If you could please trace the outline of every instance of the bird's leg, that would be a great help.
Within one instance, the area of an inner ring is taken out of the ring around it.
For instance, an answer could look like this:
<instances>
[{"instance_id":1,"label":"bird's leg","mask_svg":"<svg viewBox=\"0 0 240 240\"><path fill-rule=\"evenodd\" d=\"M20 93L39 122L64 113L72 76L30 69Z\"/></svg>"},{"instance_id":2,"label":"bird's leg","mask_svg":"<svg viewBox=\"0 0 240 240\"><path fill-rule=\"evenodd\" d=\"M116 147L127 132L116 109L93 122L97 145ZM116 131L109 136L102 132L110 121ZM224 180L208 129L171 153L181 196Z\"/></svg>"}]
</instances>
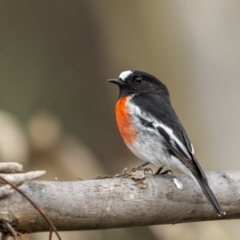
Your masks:
<instances>
[{"instance_id":1,"label":"bird's leg","mask_svg":"<svg viewBox=\"0 0 240 240\"><path fill-rule=\"evenodd\" d=\"M160 174L161 170L162 172L163 167L162 167L158 168L158 170L153 174L156 175Z\"/></svg>"},{"instance_id":2,"label":"bird's leg","mask_svg":"<svg viewBox=\"0 0 240 240\"><path fill-rule=\"evenodd\" d=\"M144 162L144 163L136 167L139 168L144 167L149 164L151 163L149 162Z\"/></svg>"},{"instance_id":3,"label":"bird's leg","mask_svg":"<svg viewBox=\"0 0 240 240\"><path fill-rule=\"evenodd\" d=\"M144 171L145 172L151 171L153 173L152 169L150 168L144 168L142 167L144 167L149 164L151 163L149 162L144 162L144 163L138 166L137 165L137 169L142 169L143 168Z\"/></svg>"},{"instance_id":4,"label":"bird's leg","mask_svg":"<svg viewBox=\"0 0 240 240\"><path fill-rule=\"evenodd\" d=\"M165 175L169 173L173 173L172 172L171 170L167 170L163 172L161 172L163 168L164 167L160 167L154 174L155 175L159 175L157 174L164 175Z\"/></svg>"}]
</instances>

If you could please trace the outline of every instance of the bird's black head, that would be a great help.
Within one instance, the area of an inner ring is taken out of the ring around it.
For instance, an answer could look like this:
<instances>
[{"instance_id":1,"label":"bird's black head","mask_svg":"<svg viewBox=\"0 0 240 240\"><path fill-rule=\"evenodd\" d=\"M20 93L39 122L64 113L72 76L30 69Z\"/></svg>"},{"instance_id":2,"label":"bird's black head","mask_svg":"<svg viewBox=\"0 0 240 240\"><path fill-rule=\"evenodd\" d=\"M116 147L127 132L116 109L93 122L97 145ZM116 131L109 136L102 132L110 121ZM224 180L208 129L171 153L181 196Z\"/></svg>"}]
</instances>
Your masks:
<instances>
[{"instance_id":1,"label":"bird's black head","mask_svg":"<svg viewBox=\"0 0 240 240\"><path fill-rule=\"evenodd\" d=\"M119 98L133 94L142 94L146 93L155 92L159 94L168 98L169 98L169 94L168 90L165 85L156 78L153 76L145 72L140 71L128 70L130 71L125 71L120 74L118 78L114 79L110 79L108 80L109 82L117 84L119 86L120 90Z\"/></svg>"}]
</instances>

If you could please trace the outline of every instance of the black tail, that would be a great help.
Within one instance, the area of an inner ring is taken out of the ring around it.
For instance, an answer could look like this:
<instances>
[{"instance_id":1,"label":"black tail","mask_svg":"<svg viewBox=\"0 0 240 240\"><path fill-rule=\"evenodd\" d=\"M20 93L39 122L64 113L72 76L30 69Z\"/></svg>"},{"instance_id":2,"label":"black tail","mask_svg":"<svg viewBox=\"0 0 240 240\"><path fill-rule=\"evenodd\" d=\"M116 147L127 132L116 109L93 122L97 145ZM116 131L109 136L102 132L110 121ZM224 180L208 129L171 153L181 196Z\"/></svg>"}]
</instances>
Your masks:
<instances>
[{"instance_id":1,"label":"black tail","mask_svg":"<svg viewBox=\"0 0 240 240\"><path fill-rule=\"evenodd\" d=\"M196 179L201 187L203 191L204 194L212 205L216 212L218 213L219 217L225 215L227 214L223 211L223 210L221 206L216 198L214 194L208 185L201 180L202 179L197 178Z\"/></svg>"}]
</instances>

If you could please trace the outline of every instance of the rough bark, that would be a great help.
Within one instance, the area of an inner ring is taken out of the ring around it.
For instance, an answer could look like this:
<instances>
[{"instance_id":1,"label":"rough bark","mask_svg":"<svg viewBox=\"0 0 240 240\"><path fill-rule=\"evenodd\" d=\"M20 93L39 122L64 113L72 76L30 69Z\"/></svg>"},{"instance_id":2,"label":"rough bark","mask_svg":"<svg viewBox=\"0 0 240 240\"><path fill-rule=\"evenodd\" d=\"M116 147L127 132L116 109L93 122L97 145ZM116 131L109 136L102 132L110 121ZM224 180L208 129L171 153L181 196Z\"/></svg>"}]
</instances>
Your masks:
<instances>
[{"instance_id":1,"label":"rough bark","mask_svg":"<svg viewBox=\"0 0 240 240\"><path fill-rule=\"evenodd\" d=\"M201 191L201 190L192 179L185 175L180 175L154 176L150 175L131 178L132 177L122 177L68 182L30 181L25 183L19 188L37 204L50 219L59 231L102 229L161 224L172 224L190 222L211 220L234 219L240 218L240 172L207 172L210 185L217 198L226 212L226 216L219 218ZM49 227L36 210L19 194L19 193L15 192L9 196L0 200L0 222L8 221L17 231L32 232L48 231ZM182 182L183 188L173 180L177 177Z\"/></svg>"}]
</instances>

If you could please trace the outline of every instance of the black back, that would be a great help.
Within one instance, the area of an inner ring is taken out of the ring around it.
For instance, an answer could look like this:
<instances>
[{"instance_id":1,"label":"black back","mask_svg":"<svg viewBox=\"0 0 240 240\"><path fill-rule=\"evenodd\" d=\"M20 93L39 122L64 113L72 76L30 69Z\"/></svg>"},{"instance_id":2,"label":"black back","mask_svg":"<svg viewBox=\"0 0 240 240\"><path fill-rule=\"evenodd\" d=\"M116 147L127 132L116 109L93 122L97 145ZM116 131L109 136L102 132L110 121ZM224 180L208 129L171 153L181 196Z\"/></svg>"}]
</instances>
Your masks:
<instances>
[{"instance_id":1,"label":"black back","mask_svg":"<svg viewBox=\"0 0 240 240\"><path fill-rule=\"evenodd\" d=\"M165 96L157 94L156 92L152 92L151 94L147 94L143 93L137 94L132 100L136 105L140 107L143 111L149 113L158 120L158 121L171 128L175 134L179 139L182 142L184 142L183 135L183 133L186 134L185 130L182 125L175 112L171 105L170 99L165 97Z\"/></svg>"}]
</instances>

